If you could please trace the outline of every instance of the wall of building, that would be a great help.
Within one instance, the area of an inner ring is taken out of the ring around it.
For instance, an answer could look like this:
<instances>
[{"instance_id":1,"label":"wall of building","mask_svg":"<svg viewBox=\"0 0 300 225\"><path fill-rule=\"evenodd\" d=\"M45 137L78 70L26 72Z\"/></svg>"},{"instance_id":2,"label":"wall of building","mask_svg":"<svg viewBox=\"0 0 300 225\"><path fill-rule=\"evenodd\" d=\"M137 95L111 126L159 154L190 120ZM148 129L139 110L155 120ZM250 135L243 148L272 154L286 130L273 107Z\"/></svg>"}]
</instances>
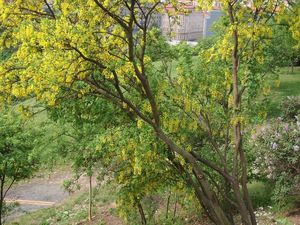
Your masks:
<instances>
[{"instance_id":1,"label":"wall of building","mask_svg":"<svg viewBox=\"0 0 300 225\"><path fill-rule=\"evenodd\" d=\"M204 15L202 11L196 11L192 10L188 15L182 14L178 15L176 19L168 16L167 14L163 14L161 20L161 27L163 35L167 37L169 40L190 41L195 41L202 37L203 35Z\"/></svg>"}]
</instances>

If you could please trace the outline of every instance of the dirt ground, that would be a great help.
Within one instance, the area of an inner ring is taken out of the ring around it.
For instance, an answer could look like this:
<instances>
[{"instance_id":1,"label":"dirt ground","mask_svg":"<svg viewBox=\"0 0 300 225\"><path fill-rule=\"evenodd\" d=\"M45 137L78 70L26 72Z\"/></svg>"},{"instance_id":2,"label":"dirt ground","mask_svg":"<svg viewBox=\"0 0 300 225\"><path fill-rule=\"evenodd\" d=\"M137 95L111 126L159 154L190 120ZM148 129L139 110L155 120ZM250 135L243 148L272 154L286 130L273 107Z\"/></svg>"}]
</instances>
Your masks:
<instances>
[{"instance_id":1,"label":"dirt ground","mask_svg":"<svg viewBox=\"0 0 300 225\"><path fill-rule=\"evenodd\" d=\"M85 223L91 225L89 224L98 225L99 219L100 217L102 222L103 221L105 225L124 225L124 224L121 219L115 216L110 212L112 208L113 209L116 208L116 205L113 203L106 206L101 207L98 211L100 213L94 218L92 223Z\"/></svg>"},{"instance_id":2,"label":"dirt ground","mask_svg":"<svg viewBox=\"0 0 300 225\"><path fill-rule=\"evenodd\" d=\"M295 209L290 211L290 212L286 214L288 215L286 215L289 220L290 221L294 224L292 225L300 225L300 203L299 201L296 205Z\"/></svg>"}]
</instances>

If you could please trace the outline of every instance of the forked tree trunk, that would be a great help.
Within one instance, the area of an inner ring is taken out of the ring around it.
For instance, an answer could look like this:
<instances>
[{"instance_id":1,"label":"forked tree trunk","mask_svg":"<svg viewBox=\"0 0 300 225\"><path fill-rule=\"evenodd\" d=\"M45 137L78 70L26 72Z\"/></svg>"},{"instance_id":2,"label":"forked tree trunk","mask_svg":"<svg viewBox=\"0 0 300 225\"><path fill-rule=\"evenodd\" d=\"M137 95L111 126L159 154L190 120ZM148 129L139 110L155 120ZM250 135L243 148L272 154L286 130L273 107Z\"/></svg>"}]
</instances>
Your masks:
<instances>
[{"instance_id":1,"label":"forked tree trunk","mask_svg":"<svg viewBox=\"0 0 300 225\"><path fill-rule=\"evenodd\" d=\"M215 191L211 183L208 181L197 160L193 155L176 145L159 127L154 127L160 139L166 143L172 151L180 155L185 159L187 163L191 165L193 169L193 176L187 172L185 173L189 175L188 182L193 186L196 195L200 203L205 210L210 219L217 225L231 225L235 222L226 215L226 211L218 199ZM237 206L236 208L238 211L243 225L256 225L256 221L252 205L247 188L247 166L243 148L242 147L242 132L241 123L237 122L233 128L233 139L235 144L233 162L233 171L230 180L231 187L233 191ZM232 55L232 76L233 90L234 108L235 112L234 116L238 118L240 114L241 104L241 93L239 91L239 81L238 77L239 65L239 56L238 51L239 45L238 28L233 26L233 33L232 33L234 44ZM233 6L229 4L229 14L231 18L232 25L235 26L235 20L233 10ZM240 169L241 171L241 178L240 175ZM239 188L241 184L242 188Z\"/></svg>"},{"instance_id":2,"label":"forked tree trunk","mask_svg":"<svg viewBox=\"0 0 300 225\"><path fill-rule=\"evenodd\" d=\"M189 186L193 188L198 201L202 207L205 211L205 212L212 222L217 225L233 225L233 224L228 218L225 211L223 209L216 196L214 192L207 181L206 182L205 177L201 177L199 180L199 175L195 172L194 171L195 179L193 179L192 175L183 168L181 164L173 160L171 160L173 164L177 169L180 174L186 178L186 181Z\"/></svg>"}]
</instances>

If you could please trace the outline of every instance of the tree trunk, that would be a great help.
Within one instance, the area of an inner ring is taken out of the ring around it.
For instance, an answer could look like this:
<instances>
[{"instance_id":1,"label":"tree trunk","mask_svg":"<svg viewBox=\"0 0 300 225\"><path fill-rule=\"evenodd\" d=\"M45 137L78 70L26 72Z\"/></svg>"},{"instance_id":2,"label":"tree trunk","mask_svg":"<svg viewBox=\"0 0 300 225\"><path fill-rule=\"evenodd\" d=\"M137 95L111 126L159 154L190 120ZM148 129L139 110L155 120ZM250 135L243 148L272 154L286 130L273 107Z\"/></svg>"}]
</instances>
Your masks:
<instances>
[{"instance_id":1,"label":"tree trunk","mask_svg":"<svg viewBox=\"0 0 300 225\"><path fill-rule=\"evenodd\" d=\"M2 219L3 205L3 200L1 196L0 201L0 225L2 225Z\"/></svg>"},{"instance_id":2,"label":"tree trunk","mask_svg":"<svg viewBox=\"0 0 300 225\"><path fill-rule=\"evenodd\" d=\"M192 181L193 187L195 191L197 198L211 220L217 225L231 225L233 224L227 216L226 211L222 206L218 199L216 194L212 186L208 181L204 173L198 163L197 159L191 153L186 151L175 144L161 129L156 127L156 132L158 136L162 141L168 145L170 150L180 155L185 159L187 163L191 165L193 169L193 173L197 183ZM238 204L237 210L238 210L242 219L242 223L245 225L256 225L254 213L250 206L251 202L246 203L247 199L242 198L240 187L239 184L238 167L240 166L246 170L246 164L242 161L243 165L239 165L239 158L241 151L243 151L241 143L242 143L241 130L241 124L237 123L234 127L235 148L235 152L234 161L232 181L231 181L233 190ZM234 89L235 93L238 93L237 76L238 62L237 58L235 58L235 63L234 71L233 75L235 84L236 84ZM235 99L239 106L238 94L237 94ZM247 176L242 179L247 182ZM246 185L242 187L248 190Z\"/></svg>"},{"instance_id":3,"label":"tree trunk","mask_svg":"<svg viewBox=\"0 0 300 225\"><path fill-rule=\"evenodd\" d=\"M231 183L230 183L226 181L224 183L225 189L224 198L223 202L224 200L224 208L226 209L224 209L229 220L232 224L234 224L234 220L233 216L234 210L234 206L232 202L231 203L229 199L233 199L231 197L231 192L232 188L231 187Z\"/></svg>"},{"instance_id":4,"label":"tree trunk","mask_svg":"<svg viewBox=\"0 0 300 225\"><path fill-rule=\"evenodd\" d=\"M89 216L89 221L92 221L92 177L90 174L89 179L89 211L88 218Z\"/></svg>"},{"instance_id":5,"label":"tree trunk","mask_svg":"<svg viewBox=\"0 0 300 225\"><path fill-rule=\"evenodd\" d=\"M234 191L238 206L238 210L240 214L242 221L243 225L256 225L256 221L251 201L249 197L247 186L247 166L243 148L242 147L242 134L241 123L239 120L234 126L234 137L235 149L233 161L233 176L235 180L232 185ZM233 88L234 110L234 115L237 119L239 117L241 108L241 94L242 94L239 90L239 81L238 77L239 65L239 34L234 15L233 10L233 6L230 2L228 6L228 11L233 29L232 33L233 41L234 46L232 52L232 80ZM242 171L242 177L241 177L243 197L241 195L239 179L239 167Z\"/></svg>"},{"instance_id":6,"label":"tree trunk","mask_svg":"<svg viewBox=\"0 0 300 225\"><path fill-rule=\"evenodd\" d=\"M166 214L166 219L168 219L169 208L170 202L171 192L169 192L167 200Z\"/></svg>"},{"instance_id":7,"label":"tree trunk","mask_svg":"<svg viewBox=\"0 0 300 225\"><path fill-rule=\"evenodd\" d=\"M138 201L137 200L137 204L140 216L141 216L141 220L142 224L141 222L142 225L146 225L147 223L145 214L142 206L140 202Z\"/></svg>"},{"instance_id":8,"label":"tree trunk","mask_svg":"<svg viewBox=\"0 0 300 225\"><path fill-rule=\"evenodd\" d=\"M244 199L243 199L241 191L239 186L239 182L237 181L232 185L233 187L234 193L237 203L238 207L237 209L241 217L241 221L243 225L253 225L250 219L250 215L246 206L245 203Z\"/></svg>"},{"instance_id":9,"label":"tree trunk","mask_svg":"<svg viewBox=\"0 0 300 225\"><path fill-rule=\"evenodd\" d=\"M207 185L204 177L199 178L199 177L195 171L194 174L197 181L197 184L196 182L193 178L191 174L186 171L182 166L181 164L173 160L171 160L173 164L181 175L186 178L186 181L189 186L193 187L196 196L198 200L198 201L205 211L205 212L214 224L219 225L233 225L233 223L227 218L226 213L222 208L216 197L214 192Z\"/></svg>"},{"instance_id":10,"label":"tree trunk","mask_svg":"<svg viewBox=\"0 0 300 225\"><path fill-rule=\"evenodd\" d=\"M3 213L4 199L4 176L2 177L1 175L0 186L0 225L2 225L2 224L4 217Z\"/></svg>"},{"instance_id":11,"label":"tree trunk","mask_svg":"<svg viewBox=\"0 0 300 225\"><path fill-rule=\"evenodd\" d=\"M175 203L174 207L173 218L175 218L177 210L177 196L175 193Z\"/></svg>"},{"instance_id":12,"label":"tree trunk","mask_svg":"<svg viewBox=\"0 0 300 225\"><path fill-rule=\"evenodd\" d=\"M246 159L244 153L244 151L241 151L240 157L241 159L241 164L243 165L242 172L242 178L241 182L242 184L242 188L244 200L246 204L246 206L249 212L251 221L253 225L256 225L256 218L254 213L254 209L250 197L247 185L248 181L247 176L247 164Z\"/></svg>"}]
</instances>

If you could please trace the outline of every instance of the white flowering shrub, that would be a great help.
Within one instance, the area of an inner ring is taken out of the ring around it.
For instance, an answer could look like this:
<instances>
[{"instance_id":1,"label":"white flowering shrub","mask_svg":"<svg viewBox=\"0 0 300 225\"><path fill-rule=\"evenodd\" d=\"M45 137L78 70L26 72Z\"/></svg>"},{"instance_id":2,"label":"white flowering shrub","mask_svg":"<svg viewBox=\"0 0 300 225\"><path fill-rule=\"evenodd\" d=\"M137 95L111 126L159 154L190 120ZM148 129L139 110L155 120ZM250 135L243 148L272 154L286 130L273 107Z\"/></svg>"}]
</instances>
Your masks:
<instances>
[{"instance_id":1,"label":"white flowering shrub","mask_svg":"<svg viewBox=\"0 0 300 225\"><path fill-rule=\"evenodd\" d=\"M292 121L295 117L296 116L300 114L300 96L287 96L282 102L281 106L283 110L282 115L284 119L292 119Z\"/></svg>"},{"instance_id":2,"label":"white flowering shrub","mask_svg":"<svg viewBox=\"0 0 300 225\"><path fill-rule=\"evenodd\" d=\"M300 194L300 122L297 116L295 120L285 121L281 118L271 121L271 124L265 126L252 137L252 146L254 153L254 158L252 168L252 172L256 178L265 179L273 183L275 188L273 195L274 200L278 203L284 203L288 196L291 196L295 194Z\"/></svg>"}]
</instances>

